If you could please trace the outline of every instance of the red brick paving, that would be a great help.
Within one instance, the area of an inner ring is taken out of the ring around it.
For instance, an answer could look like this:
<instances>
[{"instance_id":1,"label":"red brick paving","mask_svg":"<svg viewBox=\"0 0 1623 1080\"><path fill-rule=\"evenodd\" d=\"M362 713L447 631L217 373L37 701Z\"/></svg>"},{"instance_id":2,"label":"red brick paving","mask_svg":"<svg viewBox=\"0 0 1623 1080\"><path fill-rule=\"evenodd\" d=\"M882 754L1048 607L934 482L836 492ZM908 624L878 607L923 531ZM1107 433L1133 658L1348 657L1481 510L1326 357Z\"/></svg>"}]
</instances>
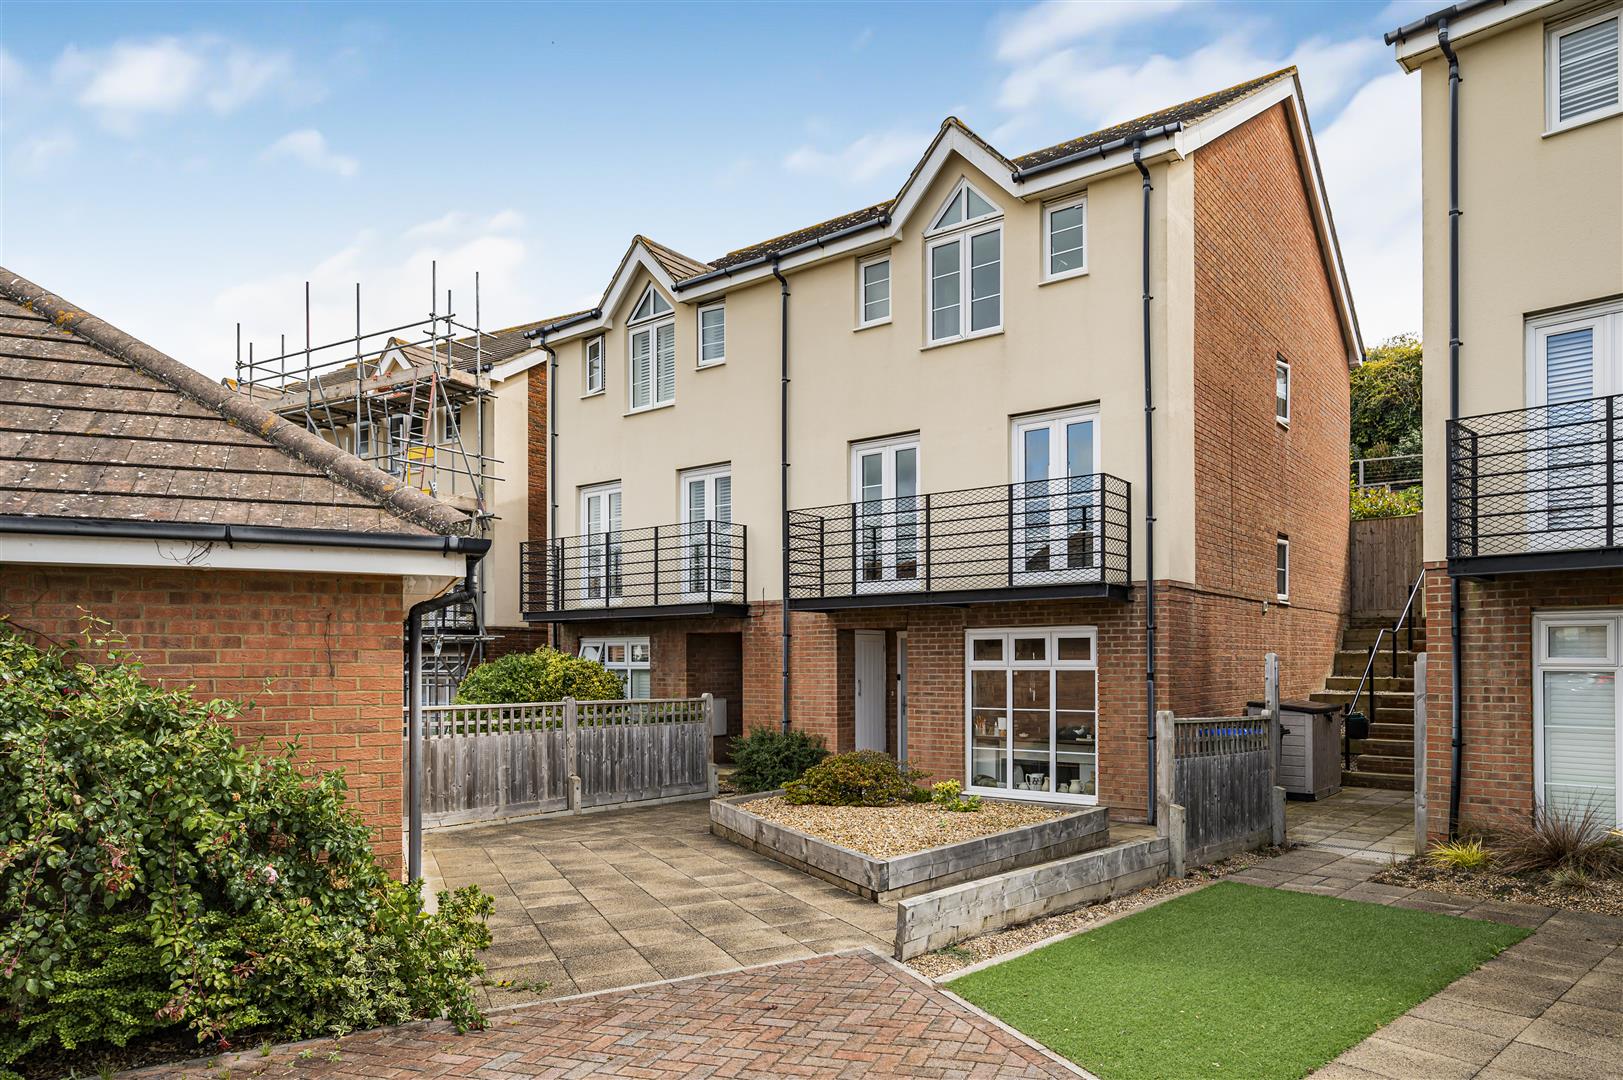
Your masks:
<instances>
[{"instance_id":1,"label":"red brick paving","mask_svg":"<svg viewBox=\"0 0 1623 1080\"><path fill-rule=\"evenodd\" d=\"M353 1035L340 1040L279 1047L266 1058L254 1051L202 1065L141 1070L127 1078L222 1076L310 1080L386 1080L390 1078L477 1077L486 1080L610 1076L673 1080L698 1076L823 1078L873 1076L1010 1078L1076 1076L1077 1072L874 952L859 951L522 1007L494 1015L489 1030L460 1036L443 1024L420 1024Z\"/></svg>"}]
</instances>

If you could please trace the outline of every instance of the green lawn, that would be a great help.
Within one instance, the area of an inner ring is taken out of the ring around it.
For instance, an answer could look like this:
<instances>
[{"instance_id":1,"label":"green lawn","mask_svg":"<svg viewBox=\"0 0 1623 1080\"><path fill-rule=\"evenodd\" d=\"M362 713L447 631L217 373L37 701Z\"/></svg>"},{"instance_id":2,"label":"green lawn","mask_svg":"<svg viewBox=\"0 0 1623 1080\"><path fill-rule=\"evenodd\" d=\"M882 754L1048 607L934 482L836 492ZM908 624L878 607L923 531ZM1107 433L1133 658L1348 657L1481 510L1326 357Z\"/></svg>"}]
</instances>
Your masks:
<instances>
[{"instance_id":1,"label":"green lawn","mask_svg":"<svg viewBox=\"0 0 1623 1080\"><path fill-rule=\"evenodd\" d=\"M950 989L1106 1080L1175 1080L1198 1077L1297 1079L1530 933L1520 928L1326 897L1224 882L951 982Z\"/></svg>"}]
</instances>

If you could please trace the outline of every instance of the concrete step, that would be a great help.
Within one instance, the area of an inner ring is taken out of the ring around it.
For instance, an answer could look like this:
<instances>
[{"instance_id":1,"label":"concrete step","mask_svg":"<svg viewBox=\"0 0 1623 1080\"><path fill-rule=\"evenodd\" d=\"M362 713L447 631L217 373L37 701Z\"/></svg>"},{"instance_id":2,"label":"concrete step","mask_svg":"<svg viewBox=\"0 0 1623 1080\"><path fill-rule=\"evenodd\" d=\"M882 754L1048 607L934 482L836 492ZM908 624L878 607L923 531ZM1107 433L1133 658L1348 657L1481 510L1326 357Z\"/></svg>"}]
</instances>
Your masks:
<instances>
[{"instance_id":1,"label":"concrete step","mask_svg":"<svg viewBox=\"0 0 1623 1080\"><path fill-rule=\"evenodd\" d=\"M1413 712L1413 694L1394 691L1380 694L1375 706L1378 710L1378 719L1396 722L1412 722ZM1320 690L1309 695L1311 701L1350 706L1354 695L1354 690ZM1367 693L1360 703L1360 709L1368 716L1372 703Z\"/></svg>"},{"instance_id":2,"label":"concrete step","mask_svg":"<svg viewBox=\"0 0 1623 1080\"><path fill-rule=\"evenodd\" d=\"M1403 757L1374 754L1361 754L1355 756L1354 761L1357 771L1386 775L1413 777L1414 760L1411 755Z\"/></svg>"},{"instance_id":3,"label":"concrete step","mask_svg":"<svg viewBox=\"0 0 1623 1080\"><path fill-rule=\"evenodd\" d=\"M1356 756L1370 755L1376 757L1413 759L1413 742L1400 739L1387 739L1373 738L1363 740L1353 740L1351 744L1352 753Z\"/></svg>"},{"instance_id":4,"label":"concrete step","mask_svg":"<svg viewBox=\"0 0 1623 1080\"><path fill-rule=\"evenodd\" d=\"M1413 776L1405 777L1397 775L1366 772L1357 768L1342 772L1342 783L1344 787L1362 787L1404 791L1413 791Z\"/></svg>"},{"instance_id":5,"label":"concrete step","mask_svg":"<svg viewBox=\"0 0 1623 1080\"><path fill-rule=\"evenodd\" d=\"M1348 650L1342 649L1335 654L1333 669L1333 675L1360 677L1365 669L1369 659L1367 650ZM1397 669L1398 677L1407 678L1412 677L1417 653L1399 652ZM1392 674L1392 660L1390 652L1383 649L1374 669L1378 673L1388 676Z\"/></svg>"},{"instance_id":6,"label":"concrete step","mask_svg":"<svg viewBox=\"0 0 1623 1080\"><path fill-rule=\"evenodd\" d=\"M1378 669L1365 684L1366 692L1372 691L1382 694L1401 692L1412 696L1414 688L1412 677L1392 677L1380 674ZM1332 675L1327 679L1325 689L1332 691L1355 691L1360 683L1362 675Z\"/></svg>"},{"instance_id":7,"label":"concrete step","mask_svg":"<svg viewBox=\"0 0 1623 1080\"><path fill-rule=\"evenodd\" d=\"M1388 714L1383 711L1370 727L1371 738L1376 740L1405 742L1412 746L1414 733L1414 726L1411 720L1407 722L1401 722L1395 719L1388 719Z\"/></svg>"},{"instance_id":8,"label":"concrete step","mask_svg":"<svg viewBox=\"0 0 1623 1080\"><path fill-rule=\"evenodd\" d=\"M1344 630L1341 641L1341 648L1367 652L1380 636L1383 650L1391 648L1391 633L1381 634L1382 629L1389 631L1392 624L1388 623L1383 627L1349 627ZM1406 627L1396 635L1399 651L1424 651L1425 640L1423 632L1417 627L1414 638L1414 647L1410 650L1408 631Z\"/></svg>"}]
</instances>

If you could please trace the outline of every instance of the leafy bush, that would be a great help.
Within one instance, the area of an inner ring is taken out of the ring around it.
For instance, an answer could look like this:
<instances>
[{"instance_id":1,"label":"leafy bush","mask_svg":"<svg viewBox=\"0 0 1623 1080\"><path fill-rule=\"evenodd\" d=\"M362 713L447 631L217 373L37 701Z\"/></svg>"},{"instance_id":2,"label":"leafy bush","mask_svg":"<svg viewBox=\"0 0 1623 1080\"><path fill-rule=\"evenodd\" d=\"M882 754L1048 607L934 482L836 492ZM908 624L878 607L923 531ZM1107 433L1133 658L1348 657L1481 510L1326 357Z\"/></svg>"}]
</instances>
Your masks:
<instances>
[{"instance_id":1,"label":"leafy bush","mask_svg":"<svg viewBox=\"0 0 1623 1080\"><path fill-rule=\"evenodd\" d=\"M1442 842L1433 845L1427 856L1430 863L1443 868L1471 872L1485 869L1490 861L1490 855L1480 840L1471 839Z\"/></svg>"},{"instance_id":2,"label":"leafy bush","mask_svg":"<svg viewBox=\"0 0 1623 1080\"><path fill-rule=\"evenodd\" d=\"M786 732L772 727L756 727L745 736L733 740L731 751L734 767L733 782L739 791L745 793L773 790L796 778L829 755L820 737L793 730Z\"/></svg>"},{"instance_id":3,"label":"leafy bush","mask_svg":"<svg viewBox=\"0 0 1623 1080\"><path fill-rule=\"evenodd\" d=\"M981 798L977 795L963 796L961 785L957 780L944 780L933 785L931 791L931 802L945 810L955 812L975 812L981 809Z\"/></svg>"},{"instance_id":4,"label":"leafy bush","mask_svg":"<svg viewBox=\"0 0 1623 1080\"><path fill-rule=\"evenodd\" d=\"M457 704L497 704L560 701L567 697L583 700L616 700L625 696L622 680L599 662L543 647L531 653L513 653L480 665L472 670L459 686L455 699Z\"/></svg>"},{"instance_id":5,"label":"leafy bush","mask_svg":"<svg viewBox=\"0 0 1623 1080\"><path fill-rule=\"evenodd\" d=\"M1423 509L1423 487L1417 486L1396 490L1373 487L1360 489L1355 486L1351 488L1350 509L1352 520L1360 520L1406 516L1420 513Z\"/></svg>"},{"instance_id":6,"label":"leafy bush","mask_svg":"<svg viewBox=\"0 0 1623 1080\"><path fill-rule=\"evenodd\" d=\"M1578 871L1593 878L1615 878L1623 875L1623 840L1612 832L1595 805L1591 804L1579 812L1552 810L1540 804L1528 819L1499 824L1493 831L1492 844L1499 868L1510 874L1552 874L1563 870Z\"/></svg>"},{"instance_id":7,"label":"leafy bush","mask_svg":"<svg viewBox=\"0 0 1623 1080\"><path fill-rule=\"evenodd\" d=\"M1422 344L1418 335L1406 334L1391 338L1367 351L1364 363L1353 370L1350 376L1351 445L1352 457L1378 457L1421 452L1422 416Z\"/></svg>"},{"instance_id":8,"label":"leafy bush","mask_svg":"<svg viewBox=\"0 0 1623 1080\"><path fill-rule=\"evenodd\" d=\"M115 639L94 639L95 667L63 649L40 650L0 620L0 837L0 1070L32 1052L53 1053L96 1041L119 1045L166 1028L190 1029L201 1041L260 1031L298 1038L446 1014L462 1028L482 1021L469 981L483 970L476 954L492 940L484 922L493 905L476 887L440 894L438 914L422 914L418 887L397 882L373 859L369 828L346 803L343 774L300 771L291 748L277 754L239 747L226 723L247 707L149 684Z\"/></svg>"},{"instance_id":9,"label":"leafy bush","mask_svg":"<svg viewBox=\"0 0 1623 1080\"><path fill-rule=\"evenodd\" d=\"M916 790L914 782L926 775L917 770L903 768L881 751L862 750L831 756L805 771L804 776L784 784L786 802L798 805L879 806L895 805L909 800Z\"/></svg>"}]
</instances>

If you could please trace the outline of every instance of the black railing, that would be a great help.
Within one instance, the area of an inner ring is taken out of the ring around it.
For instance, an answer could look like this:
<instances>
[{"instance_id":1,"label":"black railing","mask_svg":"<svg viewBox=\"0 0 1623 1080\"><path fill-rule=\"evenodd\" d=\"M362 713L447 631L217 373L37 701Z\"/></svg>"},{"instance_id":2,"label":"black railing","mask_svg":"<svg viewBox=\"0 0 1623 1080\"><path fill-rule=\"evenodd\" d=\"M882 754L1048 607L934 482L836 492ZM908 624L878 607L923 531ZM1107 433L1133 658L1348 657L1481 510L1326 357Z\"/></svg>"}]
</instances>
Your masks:
<instances>
[{"instance_id":1,"label":"black railing","mask_svg":"<svg viewBox=\"0 0 1623 1080\"><path fill-rule=\"evenodd\" d=\"M527 617L543 620L576 612L628 612L660 608L689 610L746 603L746 530L743 524L702 521L521 543L521 607Z\"/></svg>"},{"instance_id":2,"label":"black railing","mask_svg":"<svg viewBox=\"0 0 1623 1080\"><path fill-rule=\"evenodd\" d=\"M1105 473L852 503L790 511L790 601L912 594L960 599L993 591L1024 590L1055 595L1085 591L1078 587L1125 588L1130 580L1130 485Z\"/></svg>"},{"instance_id":3,"label":"black railing","mask_svg":"<svg viewBox=\"0 0 1623 1080\"><path fill-rule=\"evenodd\" d=\"M1623 492L1618 443L1623 406L1618 396L1610 396L1451 420L1448 425L1448 553L1451 560L1595 551L1617 548L1620 537L1619 497Z\"/></svg>"}]
</instances>

